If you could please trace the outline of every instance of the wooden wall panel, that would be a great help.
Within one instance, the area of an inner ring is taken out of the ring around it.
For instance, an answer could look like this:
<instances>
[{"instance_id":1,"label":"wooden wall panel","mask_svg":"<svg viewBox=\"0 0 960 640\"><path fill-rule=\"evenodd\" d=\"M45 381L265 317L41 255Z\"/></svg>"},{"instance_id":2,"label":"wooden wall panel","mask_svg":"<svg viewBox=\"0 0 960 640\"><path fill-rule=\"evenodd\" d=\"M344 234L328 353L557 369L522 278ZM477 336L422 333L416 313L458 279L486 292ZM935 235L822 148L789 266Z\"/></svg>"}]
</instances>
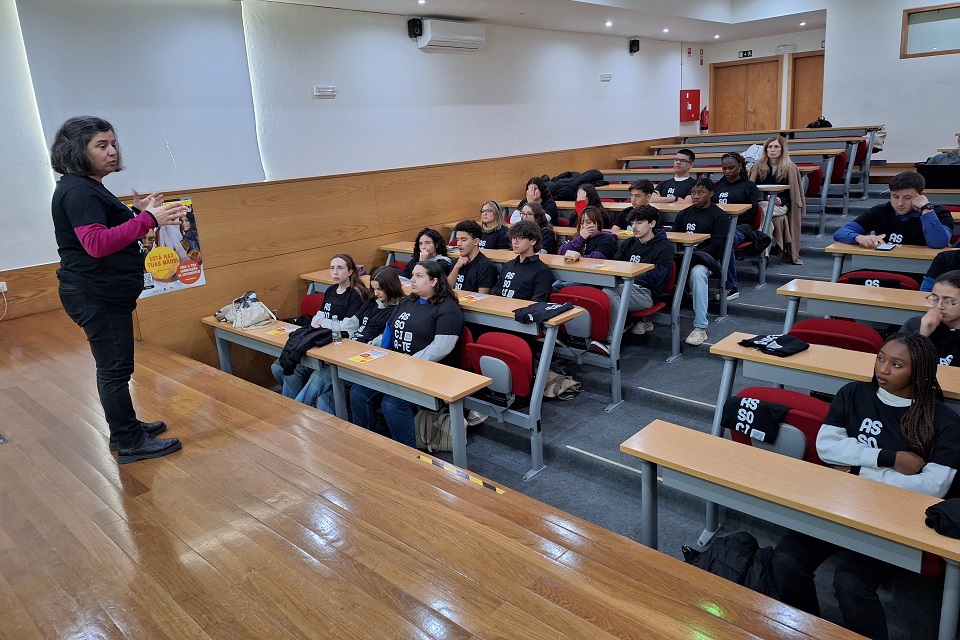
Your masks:
<instances>
[{"instance_id":1,"label":"wooden wall panel","mask_svg":"<svg viewBox=\"0 0 960 640\"><path fill-rule=\"evenodd\" d=\"M649 153L651 144L674 142L671 138L589 148L405 169L201 189L167 193L167 197L193 196L207 281L205 286L140 301L135 324L139 337L210 365L218 364L212 333L198 322L247 290L255 290L260 298L281 317L296 315L307 286L298 275L327 267L334 253L349 253L369 271L387 258L378 246L390 242L413 239L419 229L465 218L479 218L479 206L484 200L522 197L525 180L534 175L615 167L617 156ZM10 286L11 318L61 308L56 290L55 264L0 273ZM232 350L235 373L259 384L272 384L268 370L270 360L241 348Z\"/></svg>"}]
</instances>

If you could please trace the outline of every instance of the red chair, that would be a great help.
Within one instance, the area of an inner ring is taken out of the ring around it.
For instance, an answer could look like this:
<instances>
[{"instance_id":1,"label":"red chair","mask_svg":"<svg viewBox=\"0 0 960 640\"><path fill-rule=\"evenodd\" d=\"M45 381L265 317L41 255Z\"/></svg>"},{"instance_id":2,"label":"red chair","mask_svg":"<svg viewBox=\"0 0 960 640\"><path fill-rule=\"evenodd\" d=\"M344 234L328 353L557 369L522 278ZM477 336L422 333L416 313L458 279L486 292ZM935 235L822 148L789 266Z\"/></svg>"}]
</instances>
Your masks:
<instances>
[{"instance_id":1,"label":"red chair","mask_svg":"<svg viewBox=\"0 0 960 640\"><path fill-rule=\"evenodd\" d=\"M305 316L314 316L321 308L323 303L324 295L315 293L316 294L307 294L301 299L300 306L300 315Z\"/></svg>"},{"instance_id":2,"label":"red chair","mask_svg":"<svg viewBox=\"0 0 960 640\"><path fill-rule=\"evenodd\" d=\"M914 278L898 273L880 271L864 270L858 270L843 274L838 280L839 283L850 283L851 278L882 279L893 279L899 281L899 288L908 290L919 291L919 285ZM869 284L865 286L874 286Z\"/></svg>"},{"instance_id":3,"label":"red chair","mask_svg":"<svg viewBox=\"0 0 960 640\"><path fill-rule=\"evenodd\" d=\"M668 303L672 298L676 287L677 275L677 268L675 260L672 263L659 300L654 303L651 307L641 310L628 313L627 318L634 321L645 321L650 317L666 308Z\"/></svg>"},{"instance_id":4,"label":"red chair","mask_svg":"<svg viewBox=\"0 0 960 640\"><path fill-rule=\"evenodd\" d=\"M462 330L458 344L460 358L459 359L459 367L466 370L469 368L469 361L467 349L468 345L474 343L474 338L469 328L465 325Z\"/></svg>"},{"instance_id":5,"label":"red chair","mask_svg":"<svg viewBox=\"0 0 960 640\"><path fill-rule=\"evenodd\" d=\"M792 448L793 457L802 459L820 465L825 465L818 455L816 447L816 438L829 410L829 403L798 392L783 389L764 387L748 387L735 395L740 398L753 398L790 407L783 419L783 425L788 425L793 428L786 430L782 427L776 443L772 445L757 444L776 452L788 455L787 450ZM731 438L736 442L752 446L754 442L748 435L731 429ZM781 444L781 436L786 438Z\"/></svg>"},{"instance_id":6,"label":"red chair","mask_svg":"<svg viewBox=\"0 0 960 640\"><path fill-rule=\"evenodd\" d=\"M398 261L396 262L390 263L388 266L395 268L401 271L402 271L406 268L407 262L404 262Z\"/></svg>"},{"instance_id":7,"label":"red chair","mask_svg":"<svg viewBox=\"0 0 960 640\"><path fill-rule=\"evenodd\" d=\"M871 353L877 353L884 343L883 337L875 329L849 320L837 319L807 319L794 324L787 334L811 344L817 344L831 346L856 351Z\"/></svg>"},{"instance_id":8,"label":"red chair","mask_svg":"<svg viewBox=\"0 0 960 640\"><path fill-rule=\"evenodd\" d=\"M945 210L952 212L960 212L960 206L956 205L942 205ZM960 234L955 233L951 238L950 241L951 246L955 244L960 238Z\"/></svg>"},{"instance_id":9,"label":"red chair","mask_svg":"<svg viewBox=\"0 0 960 640\"><path fill-rule=\"evenodd\" d=\"M564 324L563 330L570 335L590 340L606 340L610 327L611 310L609 298L602 290L587 286L574 285L565 287L561 291L550 296L550 301L561 304L569 302L576 306L582 307L587 313Z\"/></svg>"},{"instance_id":10,"label":"red chair","mask_svg":"<svg viewBox=\"0 0 960 640\"><path fill-rule=\"evenodd\" d=\"M816 170L806 174L808 182L807 188L805 194L808 197L813 197L819 195L823 182L823 169L818 166ZM811 165L803 164L797 166L813 166Z\"/></svg>"},{"instance_id":11,"label":"red chair","mask_svg":"<svg viewBox=\"0 0 960 640\"><path fill-rule=\"evenodd\" d=\"M507 397L527 397L531 394L533 377L533 353L528 343L516 335L498 332L488 332L481 335L476 342L471 342L465 345L466 367L477 373L490 377L493 381L488 389Z\"/></svg>"}]
</instances>

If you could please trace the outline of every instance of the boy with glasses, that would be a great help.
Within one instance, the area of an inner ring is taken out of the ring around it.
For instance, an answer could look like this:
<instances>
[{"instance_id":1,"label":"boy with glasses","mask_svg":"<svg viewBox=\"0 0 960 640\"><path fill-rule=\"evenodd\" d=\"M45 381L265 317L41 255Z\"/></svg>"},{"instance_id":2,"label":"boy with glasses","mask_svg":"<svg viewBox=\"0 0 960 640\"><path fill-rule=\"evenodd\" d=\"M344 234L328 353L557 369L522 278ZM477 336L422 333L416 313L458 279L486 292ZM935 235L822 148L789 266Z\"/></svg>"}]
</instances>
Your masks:
<instances>
[{"instance_id":1,"label":"boy with glasses","mask_svg":"<svg viewBox=\"0 0 960 640\"><path fill-rule=\"evenodd\" d=\"M660 182L650 200L651 203L666 202L682 202L690 204L690 193L693 181L690 176L695 158L694 152L688 149L682 149L677 152L674 162L674 177Z\"/></svg>"}]
</instances>

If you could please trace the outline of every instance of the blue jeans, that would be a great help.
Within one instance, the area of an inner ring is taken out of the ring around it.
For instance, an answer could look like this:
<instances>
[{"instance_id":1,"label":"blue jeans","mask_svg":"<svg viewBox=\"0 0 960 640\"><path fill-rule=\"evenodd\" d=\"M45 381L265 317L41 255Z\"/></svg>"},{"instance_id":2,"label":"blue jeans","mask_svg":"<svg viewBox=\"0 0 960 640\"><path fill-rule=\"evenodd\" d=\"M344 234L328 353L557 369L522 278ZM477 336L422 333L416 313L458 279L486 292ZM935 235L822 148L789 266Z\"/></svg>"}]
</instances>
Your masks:
<instances>
[{"instance_id":1,"label":"blue jeans","mask_svg":"<svg viewBox=\"0 0 960 640\"><path fill-rule=\"evenodd\" d=\"M726 287L728 290L737 288L737 278L735 254L735 247L743 241L745 237L744 233L738 229L735 231L731 250L730 261L728 266L726 282Z\"/></svg>"},{"instance_id":2,"label":"blue jeans","mask_svg":"<svg viewBox=\"0 0 960 640\"><path fill-rule=\"evenodd\" d=\"M147 437L136 415L129 389L129 382L134 371L134 338L132 313L136 306L136 299L128 304L112 305L88 295L74 285L62 282L59 287L59 295L64 308L69 316L85 333L95 361L98 392L111 437L116 439L121 450L138 447Z\"/></svg>"},{"instance_id":3,"label":"blue jeans","mask_svg":"<svg viewBox=\"0 0 960 640\"><path fill-rule=\"evenodd\" d=\"M704 265L694 265L689 272L689 281L692 294L695 317L693 324L695 328L704 329L708 326L707 312L709 292L708 280L709 270Z\"/></svg>"},{"instance_id":4,"label":"blue jeans","mask_svg":"<svg viewBox=\"0 0 960 640\"><path fill-rule=\"evenodd\" d=\"M332 378L329 367L325 366L323 369L313 372L301 391L296 397L297 401L317 408L330 414L334 414L334 399Z\"/></svg>"},{"instance_id":5,"label":"blue jeans","mask_svg":"<svg viewBox=\"0 0 960 640\"><path fill-rule=\"evenodd\" d=\"M378 402L382 410L393 439L414 448L416 443L414 416L417 409L417 405L395 397L383 394L355 383L351 388L350 395L351 410L353 423L374 431L376 424L376 411Z\"/></svg>"},{"instance_id":6,"label":"blue jeans","mask_svg":"<svg viewBox=\"0 0 960 640\"><path fill-rule=\"evenodd\" d=\"M271 371L274 378L282 387L281 394L287 397L296 399L306 384L313 370L298 364L292 374L288 375L284 375L278 359L271 366Z\"/></svg>"}]
</instances>

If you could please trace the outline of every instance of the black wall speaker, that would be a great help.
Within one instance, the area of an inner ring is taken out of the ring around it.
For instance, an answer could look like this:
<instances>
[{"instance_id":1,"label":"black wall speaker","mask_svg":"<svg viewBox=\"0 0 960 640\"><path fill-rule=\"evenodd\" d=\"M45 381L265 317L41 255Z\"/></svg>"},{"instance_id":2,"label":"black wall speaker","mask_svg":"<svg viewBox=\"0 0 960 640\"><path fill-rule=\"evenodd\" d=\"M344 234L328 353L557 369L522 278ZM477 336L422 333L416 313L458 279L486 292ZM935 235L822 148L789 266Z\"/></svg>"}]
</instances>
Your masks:
<instances>
[{"instance_id":1,"label":"black wall speaker","mask_svg":"<svg viewBox=\"0 0 960 640\"><path fill-rule=\"evenodd\" d=\"M639 52L640 48L640 43L639 39L630 39L629 42L629 53L632 54Z\"/></svg>"},{"instance_id":2,"label":"black wall speaker","mask_svg":"<svg viewBox=\"0 0 960 640\"><path fill-rule=\"evenodd\" d=\"M417 18L412 18L407 21L408 31L408 36L411 38L417 38L423 35L423 23L421 19Z\"/></svg>"}]
</instances>

